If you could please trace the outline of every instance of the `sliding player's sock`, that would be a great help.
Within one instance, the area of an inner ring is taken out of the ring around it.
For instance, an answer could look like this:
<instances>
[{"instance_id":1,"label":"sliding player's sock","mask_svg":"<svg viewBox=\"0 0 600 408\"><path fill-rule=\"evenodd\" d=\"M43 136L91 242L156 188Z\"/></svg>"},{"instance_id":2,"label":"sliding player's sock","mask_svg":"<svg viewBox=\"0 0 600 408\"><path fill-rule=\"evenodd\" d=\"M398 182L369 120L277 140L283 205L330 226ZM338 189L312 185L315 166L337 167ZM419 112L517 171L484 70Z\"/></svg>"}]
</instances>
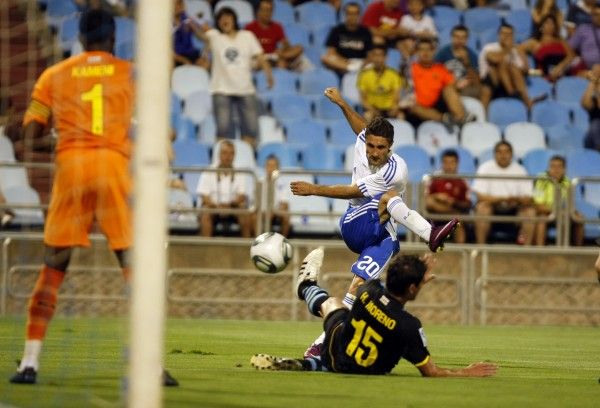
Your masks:
<instances>
[{"instance_id":1,"label":"sliding player's sock","mask_svg":"<svg viewBox=\"0 0 600 408\"><path fill-rule=\"evenodd\" d=\"M387 206L388 211L393 219L404 226L427 242L429 242L432 227L430 223L426 220L417 212L408 208L401 198L396 196L389 200Z\"/></svg>"},{"instance_id":2,"label":"sliding player's sock","mask_svg":"<svg viewBox=\"0 0 600 408\"><path fill-rule=\"evenodd\" d=\"M329 294L323 289L316 285L312 285L302 288L302 295L304 299L311 314L320 317L320 308L322 304L329 298Z\"/></svg>"},{"instance_id":3,"label":"sliding player's sock","mask_svg":"<svg viewBox=\"0 0 600 408\"><path fill-rule=\"evenodd\" d=\"M348 292L347 292L342 302L348 309L351 309L356 299L356 296Z\"/></svg>"}]
</instances>

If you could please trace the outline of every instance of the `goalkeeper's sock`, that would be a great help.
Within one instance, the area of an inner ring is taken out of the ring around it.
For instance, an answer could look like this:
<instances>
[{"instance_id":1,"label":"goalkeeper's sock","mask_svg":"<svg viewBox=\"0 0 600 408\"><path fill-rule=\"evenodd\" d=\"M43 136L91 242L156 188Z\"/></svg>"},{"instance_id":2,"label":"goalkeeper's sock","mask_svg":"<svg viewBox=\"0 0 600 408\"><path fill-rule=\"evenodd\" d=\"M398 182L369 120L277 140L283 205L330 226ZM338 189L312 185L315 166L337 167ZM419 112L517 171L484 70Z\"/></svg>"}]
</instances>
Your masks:
<instances>
[{"instance_id":1,"label":"goalkeeper's sock","mask_svg":"<svg viewBox=\"0 0 600 408\"><path fill-rule=\"evenodd\" d=\"M352 309L352 307L356 299L356 296L348 292L347 292L342 302L348 309Z\"/></svg>"},{"instance_id":2,"label":"goalkeeper's sock","mask_svg":"<svg viewBox=\"0 0 600 408\"><path fill-rule=\"evenodd\" d=\"M37 373L39 366L39 357L41 350L42 344L42 340L26 340L24 350L23 357L21 361L17 371L21 372L28 367L32 367Z\"/></svg>"},{"instance_id":3,"label":"goalkeeper's sock","mask_svg":"<svg viewBox=\"0 0 600 408\"><path fill-rule=\"evenodd\" d=\"M408 208L400 197L396 196L391 198L388 202L387 207L388 211L393 219L404 226L427 242L429 242L432 227L430 223L426 220L417 212Z\"/></svg>"},{"instance_id":4,"label":"goalkeeper's sock","mask_svg":"<svg viewBox=\"0 0 600 408\"><path fill-rule=\"evenodd\" d=\"M310 285L302 289L302 295L304 299L311 314L320 317L320 308L322 304L329 298L329 294L323 289L316 285Z\"/></svg>"}]
</instances>

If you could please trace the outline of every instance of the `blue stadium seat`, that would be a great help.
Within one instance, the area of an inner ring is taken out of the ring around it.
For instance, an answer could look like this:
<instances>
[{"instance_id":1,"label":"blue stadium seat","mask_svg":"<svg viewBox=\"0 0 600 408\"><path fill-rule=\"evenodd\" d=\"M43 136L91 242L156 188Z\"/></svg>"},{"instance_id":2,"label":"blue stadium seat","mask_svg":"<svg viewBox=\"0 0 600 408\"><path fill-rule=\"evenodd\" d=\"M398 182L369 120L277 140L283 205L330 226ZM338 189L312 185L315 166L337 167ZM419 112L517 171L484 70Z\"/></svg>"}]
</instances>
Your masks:
<instances>
[{"instance_id":1,"label":"blue stadium seat","mask_svg":"<svg viewBox=\"0 0 600 408\"><path fill-rule=\"evenodd\" d=\"M243 0L221 0L215 4L214 9L215 16L219 10L224 7L228 7L232 8L235 12L240 26L243 27L254 19L254 11L250 2Z\"/></svg>"},{"instance_id":2,"label":"blue stadium seat","mask_svg":"<svg viewBox=\"0 0 600 408\"><path fill-rule=\"evenodd\" d=\"M436 27L438 31L449 30L456 25L460 24L462 19L462 12L454 8L446 6L437 6L437 5L430 8L427 12L433 19Z\"/></svg>"},{"instance_id":3,"label":"blue stadium seat","mask_svg":"<svg viewBox=\"0 0 600 408\"><path fill-rule=\"evenodd\" d=\"M351 174L345 175L316 175L316 184L325 185L347 185L351 184ZM347 208L348 204L346 200L333 200L334 202L338 201L342 202L345 208Z\"/></svg>"},{"instance_id":4,"label":"blue stadium seat","mask_svg":"<svg viewBox=\"0 0 600 408\"><path fill-rule=\"evenodd\" d=\"M505 18L505 21L514 27L515 41L518 43L522 42L530 38L532 30L532 21L531 14L530 10L525 7L522 7L517 9L513 8L511 10ZM510 0L514 2L516 0Z\"/></svg>"},{"instance_id":5,"label":"blue stadium seat","mask_svg":"<svg viewBox=\"0 0 600 408\"><path fill-rule=\"evenodd\" d=\"M328 125L329 135L329 140L331 144L339 146L343 146L354 145L356 141L357 136L352 129L348 123L346 119L340 119L335 121L331 121Z\"/></svg>"},{"instance_id":6,"label":"blue stadium seat","mask_svg":"<svg viewBox=\"0 0 600 408\"><path fill-rule=\"evenodd\" d=\"M339 80L336 74L329 70L323 69L317 69L305 72L304 72L299 75L299 93L315 101L322 96L325 88L333 86L335 87L339 87Z\"/></svg>"},{"instance_id":7,"label":"blue stadium seat","mask_svg":"<svg viewBox=\"0 0 600 408\"><path fill-rule=\"evenodd\" d=\"M61 21L66 18L79 11L74 1L70 0L48 0L46 8L46 20L50 26L59 27Z\"/></svg>"},{"instance_id":8,"label":"blue stadium seat","mask_svg":"<svg viewBox=\"0 0 600 408\"><path fill-rule=\"evenodd\" d=\"M452 133L448 132L447 128L439 122L431 121L425 121L418 127L416 137L416 143L428 152L433 158L439 151L449 147L457 146L459 143L457 132Z\"/></svg>"},{"instance_id":9,"label":"blue stadium seat","mask_svg":"<svg viewBox=\"0 0 600 408\"><path fill-rule=\"evenodd\" d=\"M285 1L275 1L273 4L274 7L273 12L273 20L279 23L284 27L284 31L286 31L285 28L288 24L295 23L295 15L293 6L289 2Z\"/></svg>"},{"instance_id":10,"label":"blue stadium seat","mask_svg":"<svg viewBox=\"0 0 600 408\"><path fill-rule=\"evenodd\" d=\"M543 77L539 76L530 76L526 79L528 92L530 98L537 98L545 95L549 97L552 95L552 84Z\"/></svg>"},{"instance_id":11,"label":"blue stadium seat","mask_svg":"<svg viewBox=\"0 0 600 408\"><path fill-rule=\"evenodd\" d=\"M534 104L531 110L531 121L541 126L545 130L551 127L559 125L568 125L570 122L569 111L563 105L551 100L548 100Z\"/></svg>"},{"instance_id":12,"label":"blue stadium seat","mask_svg":"<svg viewBox=\"0 0 600 408\"><path fill-rule=\"evenodd\" d=\"M401 54L399 50L393 48L389 48L387 51L386 64L388 67L392 68L397 71L399 69L402 58Z\"/></svg>"},{"instance_id":13,"label":"blue stadium seat","mask_svg":"<svg viewBox=\"0 0 600 408\"><path fill-rule=\"evenodd\" d=\"M290 216L290 222L292 226L292 230L294 234L334 234L337 228L337 218L330 215L330 203L328 199L324 197L312 196L297 196L291 195L289 202L289 208L290 212L298 212L303 214ZM327 215L318 215L316 214L327 213Z\"/></svg>"},{"instance_id":14,"label":"blue stadium seat","mask_svg":"<svg viewBox=\"0 0 600 408\"><path fill-rule=\"evenodd\" d=\"M208 166L210 163L210 146L191 140L185 140L179 141L179 140L173 143L173 148L175 155L173 166Z\"/></svg>"},{"instance_id":15,"label":"blue stadium seat","mask_svg":"<svg viewBox=\"0 0 600 408\"><path fill-rule=\"evenodd\" d=\"M15 185L8 188L3 188L3 193L7 204L41 205L39 194L32 188L28 185ZM44 215L41 209L26 208L28 209L10 208L14 215L9 224L11 226L32 226L41 227L44 223Z\"/></svg>"},{"instance_id":16,"label":"blue stadium seat","mask_svg":"<svg viewBox=\"0 0 600 408\"><path fill-rule=\"evenodd\" d=\"M480 152L479 154L476 158L476 163L477 161L478 166L485 162L490 160L494 158L494 151L493 147Z\"/></svg>"},{"instance_id":17,"label":"blue stadium seat","mask_svg":"<svg viewBox=\"0 0 600 408\"><path fill-rule=\"evenodd\" d=\"M257 159L258 165L263 169L267 157L274 154L279 160L280 166L282 169L289 168L295 168L300 166L297 150L293 149L286 143L273 142L260 145L257 152Z\"/></svg>"},{"instance_id":18,"label":"blue stadium seat","mask_svg":"<svg viewBox=\"0 0 600 408\"><path fill-rule=\"evenodd\" d=\"M582 148L582 149L573 150L567 153L567 174L570 178L579 177L587 177L585 176L593 177L600 176L600 153L594 150Z\"/></svg>"},{"instance_id":19,"label":"blue stadium seat","mask_svg":"<svg viewBox=\"0 0 600 408\"><path fill-rule=\"evenodd\" d=\"M411 123L407 121L398 119L387 119L392 125L394 129L394 142L393 147L395 148L404 145L411 145L415 144L416 137L415 136L415 130Z\"/></svg>"},{"instance_id":20,"label":"blue stadium seat","mask_svg":"<svg viewBox=\"0 0 600 408\"><path fill-rule=\"evenodd\" d=\"M302 25L295 23L291 23L284 26L286 36L291 44L297 44L301 45L305 48L311 46L310 35L309 29Z\"/></svg>"},{"instance_id":21,"label":"blue stadium seat","mask_svg":"<svg viewBox=\"0 0 600 408\"><path fill-rule=\"evenodd\" d=\"M209 88L209 81L210 81L208 72L203 68L192 65L183 65L173 69L171 77L171 89L173 93L183 100L190 94L196 91L205 90Z\"/></svg>"},{"instance_id":22,"label":"blue stadium seat","mask_svg":"<svg viewBox=\"0 0 600 408\"><path fill-rule=\"evenodd\" d=\"M585 199L584 196L583 190L585 187L584 185L580 185L575 191L575 207L579 213L583 215L584 218L596 218L600 217L600 208ZM586 223L584 226L584 237L587 239L595 239L600 237L600 224L596 224Z\"/></svg>"},{"instance_id":23,"label":"blue stadium seat","mask_svg":"<svg viewBox=\"0 0 600 408\"><path fill-rule=\"evenodd\" d=\"M357 110L361 107L360 102L360 91L358 90L357 83L358 72L346 72L342 78L341 85L341 91L342 95L350 104L354 105Z\"/></svg>"},{"instance_id":24,"label":"blue stadium seat","mask_svg":"<svg viewBox=\"0 0 600 408\"><path fill-rule=\"evenodd\" d=\"M584 148L583 141L585 137L585 132L576 126L570 125L559 125L551 127L546 130L546 134L548 139L548 147L557 151L565 152L576 149Z\"/></svg>"},{"instance_id":25,"label":"blue stadium seat","mask_svg":"<svg viewBox=\"0 0 600 408\"><path fill-rule=\"evenodd\" d=\"M479 123L481 122L472 122L464 125L461 131L461 145L470 151L474 156L478 156L483 151L493 148L496 143L500 141L502 137L500 129L495 124L487 122Z\"/></svg>"},{"instance_id":26,"label":"blue stadium seat","mask_svg":"<svg viewBox=\"0 0 600 408\"><path fill-rule=\"evenodd\" d=\"M311 43L313 46L324 47L328 36L332 28L332 27L328 25L323 25L325 26L320 26L312 29L310 35Z\"/></svg>"},{"instance_id":27,"label":"blue stadium seat","mask_svg":"<svg viewBox=\"0 0 600 408\"><path fill-rule=\"evenodd\" d=\"M454 146L449 148L455 150L459 156L459 160L458 173L465 174L472 174L476 173L475 159L470 151L460 146ZM438 169L441 168L442 155L446 149L441 149L438 154L434 158L434 168Z\"/></svg>"},{"instance_id":28,"label":"blue stadium seat","mask_svg":"<svg viewBox=\"0 0 600 408\"><path fill-rule=\"evenodd\" d=\"M168 192L168 207L174 209L169 211L169 230L173 231L190 232L198 230L198 220L197 215L191 212L177 211L177 209L187 209L194 208L193 198L189 191L184 191L180 189L175 189L171 188Z\"/></svg>"},{"instance_id":29,"label":"blue stadium seat","mask_svg":"<svg viewBox=\"0 0 600 408\"><path fill-rule=\"evenodd\" d=\"M344 171L344 166L343 162L344 156L344 148L332 145L325 145L311 144L302 149L302 164L304 169L309 170L317 170Z\"/></svg>"},{"instance_id":30,"label":"blue stadium seat","mask_svg":"<svg viewBox=\"0 0 600 408\"><path fill-rule=\"evenodd\" d=\"M182 114L182 100L177 97L172 91L171 93L170 108L170 112L171 126L174 130Z\"/></svg>"},{"instance_id":31,"label":"blue stadium seat","mask_svg":"<svg viewBox=\"0 0 600 408\"><path fill-rule=\"evenodd\" d=\"M135 60L135 45L134 41L123 41L115 45L115 55L120 58L131 61Z\"/></svg>"},{"instance_id":32,"label":"blue stadium seat","mask_svg":"<svg viewBox=\"0 0 600 408\"><path fill-rule=\"evenodd\" d=\"M205 20L212 26L214 25L214 21L213 17L212 8L210 4L207 0L185 0L185 10L188 15L196 19L201 20Z\"/></svg>"},{"instance_id":33,"label":"blue stadium seat","mask_svg":"<svg viewBox=\"0 0 600 408\"><path fill-rule=\"evenodd\" d=\"M185 117L191 120L197 125L200 125L212 111L212 98L210 92L206 89L201 91L197 91L187 96L184 101L184 107L183 112Z\"/></svg>"},{"instance_id":34,"label":"blue stadium seat","mask_svg":"<svg viewBox=\"0 0 600 408\"><path fill-rule=\"evenodd\" d=\"M257 93L260 99L270 103L275 96L287 94L294 94L297 92L298 74L284 69L273 68L272 71L274 83L272 88L269 89L268 86L265 73L261 70L255 74L255 78Z\"/></svg>"},{"instance_id":35,"label":"blue stadium seat","mask_svg":"<svg viewBox=\"0 0 600 408\"><path fill-rule=\"evenodd\" d=\"M489 29L481 32L470 35L469 39L473 38L477 40L476 50L480 51L487 44L497 42L498 38L498 29Z\"/></svg>"},{"instance_id":36,"label":"blue stadium seat","mask_svg":"<svg viewBox=\"0 0 600 408\"><path fill-rule=\"evenodd\" d=\"M325 69L321 61L321 57L325 52L325 48L321 46L309 46L304 48L304 56L308 58L313 65L314 65L316 69Z\"/></svg>"},{"instance_id":37,"label":"blue stadium seat","mask_svg":"<svg viewBox=\"0 0 600 408\"><path fill-rule=\"evenodd\" d=\"M295 7L299 23L311 29L313 29L324 26L333 26L337 23L336 11L332 4L313 1L309 2L303 3Z\"/></svg>"},{"instance_id":38,"label":"blue stadium seat","mask_svg":"<svg viewBox=\"0 0 600 408\"><path fill-rule=\"evenodd\" d=\"M531 150L524 155L521 160L522 164L525 168L530 176L535 176L543 172L548 169L548 165L549 161L552 156L557 154L557 152L550 149L539 148Z\"/></svg>"},{"instance_id":39,"label":"blue stadium seat","mask_svg":"<svg viewBox=\"0 0 600 408\"><path fill-rule=\"evenodd\" d=\"M177 121L173 125L176 135L176 141L183 141L187 140L192 141L196 141L197 137L197 133L198 127L189 119L181 115L181 116L173 118Z\"/></svg>"},{"instance_id":40,"label":"blue stadium seat","mask_svg":"<svg viewBox=\"0 0 600 408\"><path fill-rule=\"evenodd\" d=\"M505 129L504 134L504 139L512 145L515 158L521 158L528 152L534 149L546 147L545 137L543 129L538 124L527 122L517 122L508 125Z\"/></svg>"},{"instance_id":41,"label":"blue stadium seat","mask_svg":"<svg viewBox=\"0 0 600 408\"><path fill-rule=\"evenodd\" d=\"M500 25L500 18L498 12L492 8L476 7L464 11L463 16L464 23L472 33L477 34L490 30L497 30Z\"/></svg>"},{"instance_id":42,"label":"blue stadium seat","mask_svg":"<svg viewBox=\"0 0 600 408\"><path fill-rule=\"evenodd\" d=\"M461 100L463 104L465 110L475 116L477 122L481 123L486 122L486 110L482 103L479 99L473 97L465 96L461 96Z\"/></svg>"},{"instance_id":43,"label":"blue stadium seat","mask_svg":"<svg viewBox=\"0 0 600 408\"><path fill-rule=\"evenodd\" d=\"M285 127L286 138L287 142L292 144L315 145L322 147L327 143L326 130L326 126L319 122L309 119L304 119L302 120L298 120L291 122L286 122Z\"/></svg>"},{"instance_id":44,"label":"blue stadium seat","mask_svg":"<svg viewBox=\"0 0 600 408\"><path fill-rule=\"evenodd\" d=\"M0 162L14 162L15 160L14 147L12 141L7 137L0 133Z\"/></svg>"},{"instance_id":45,"label":"blue stadium seat","mask_svg":"<svg viewBox=\"0 0 600 408\"><path fill-rule=\"evenodd\" d=\"M338 120L342 115L340 110L338 106L333 103L326 97L323 95L316 100L315 107L315 117L319 119L327 121L334 120Z\"/></svg>"},{"instance_id":46,"label":"blue stadium seat","mask_svg":"<svg viewBox=\"0 0 600 408\"><path fill-rule=\"evenodd\" d=\"M308 119L311 117L311 106L309 100L300 95L290 94L274 96L271 102L271 109L274 115L280 122L285 123L292 122L297 120Z\"/></svg>"},{"instance_id":47,"label":"blue stadium seat","mask_svg":"<svg viewBox=\"0 0 600 408\"><path fill-rule=\"evenodd\" d=\"M556 82L555 87L556 100L570 107L580 106L582 96L589 83L589 81L583 78L574 76L567 76L561 78Z\"/></svg>"},{"instance_id":48,"label":"blue stadium seat","mask_svg":"<svg viewBox=\"0 0 600 408\"><path fill-rule=\"evenodd\" d=\"M409 174L409 181L412 183L420 183L424 174L432 173L432 160L428 153L422 147L415 145L403 145L395 149L394 152L404 159L407 165Z\"/></svg>"},{"instance_id":49,"label":"blue stadium seat","mask_svg":"<svg viewBox=\"0 0 600 408\"><path fill-rule=\"evenodd\" d=\"M115 35L115 43L131 42L135 42L136 37L136 25L134 20L129 18L123 17L115 17L116 28Z\"/></svg>"},{"instance_id":50,"label":"blue stadium seat","mask_svg":"<svg viewBox=\"0 0 600 408\"><path fill-rule=\"evenodd\" d=\"M78 41L79 29L79 14L73 14L68 16L61 20L59 27L59 32L60 46L63 52L70 51L74 43Z\"/></svg>"},{"instance_id":51,"label":"blue stadium seat","mask_svg":"<svg viewBox=\"0 0 600 408\"><path fill-rule=\"evenodd\" d=\"M519 100L512 98L498 98L493 100L492 100L488 108L488 121L497 125L502 131L509 123L527 121L527 109L524 103Z\"/></svg>"},{"instance_id":52,"label":"blue stadium seat","mask_svg":"<svg viewBox=\"0 0 600 408\"><path fill-rule=\"evenodd\" d=\"M585 132L587 132L589 128L589 124L590 120L588 111L583 108L582 106L578 105L572 105L570 111L571 111L572 121L573 126L578 128Z\"/></svg>"}]
</instances>

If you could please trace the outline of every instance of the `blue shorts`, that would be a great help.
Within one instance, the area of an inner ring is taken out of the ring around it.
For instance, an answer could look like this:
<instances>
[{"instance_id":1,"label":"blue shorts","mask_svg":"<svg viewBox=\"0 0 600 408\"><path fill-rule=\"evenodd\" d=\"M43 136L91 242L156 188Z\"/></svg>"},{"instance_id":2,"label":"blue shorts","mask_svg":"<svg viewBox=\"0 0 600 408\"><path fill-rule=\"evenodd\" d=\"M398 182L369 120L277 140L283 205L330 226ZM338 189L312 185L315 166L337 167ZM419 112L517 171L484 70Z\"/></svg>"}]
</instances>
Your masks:
<instances>
[{"instance_id":1,"label":"blue shorts","mask_svg":"<svg viewBox=\"0 0 600 408\"><path fill-rule=\"evenodd\" d=\"M359 207L349 208L340 220L339 224L342 236L348 248L359 255L358 260L352 265L351 272L364 279L378 278L392 256L399 252L399 243L396 237L391 234L384 225L380 225L377 209L378 200L375 199Z\"/></svg>"}]
</instances>

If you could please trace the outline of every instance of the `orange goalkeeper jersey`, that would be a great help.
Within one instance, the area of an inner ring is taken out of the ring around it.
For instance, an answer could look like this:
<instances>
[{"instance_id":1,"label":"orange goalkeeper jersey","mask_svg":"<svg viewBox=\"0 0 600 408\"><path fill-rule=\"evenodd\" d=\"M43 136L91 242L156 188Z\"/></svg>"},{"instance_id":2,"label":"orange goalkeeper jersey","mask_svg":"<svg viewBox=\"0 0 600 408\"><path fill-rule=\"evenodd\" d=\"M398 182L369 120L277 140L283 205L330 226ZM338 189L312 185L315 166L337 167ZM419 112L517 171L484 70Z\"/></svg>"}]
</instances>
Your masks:
<instances>
[{"instance_id":1,"label":"orange goalkeeper jersey","mask_svg":"<svg viewBox=\"0 0 600 408\"><path fill-rule=\"evenodd\" d=\"M25 126L31 119L46 125L51 114L58 134L57 153L71 148L111 148L129 157L131 150L131 143L129 133L133 108L134 90L132 64L109 53L98 51L90 51L67 59L46 69L37 81L32 94L32 101L24 119Z\"/></svg>"}]
</instances>

